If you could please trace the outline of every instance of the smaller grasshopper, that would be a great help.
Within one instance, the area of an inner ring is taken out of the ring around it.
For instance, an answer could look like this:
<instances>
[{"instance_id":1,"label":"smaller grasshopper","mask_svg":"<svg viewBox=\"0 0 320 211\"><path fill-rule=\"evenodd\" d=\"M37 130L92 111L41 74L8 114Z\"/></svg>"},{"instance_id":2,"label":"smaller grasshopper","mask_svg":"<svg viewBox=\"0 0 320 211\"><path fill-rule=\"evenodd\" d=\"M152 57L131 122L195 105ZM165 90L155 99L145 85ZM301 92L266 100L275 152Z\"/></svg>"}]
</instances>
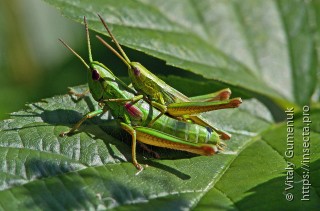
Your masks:
<instances>
[{"instance_id":1,"label":"smaller grasshopper","mask_svg":"<svg viewBox=\"0 0 320 211\"><path fill-rule=\"evenodd\" d=\"M222 139L226 140L230 139L231 135L215 127L198 113L200 113L219 109L232 108L238 107L242 102L241 98L228 99L231 94L230 89L225 89L211 94L190 98L189 98L177 90L168 85L163 81L153 74L138 62L131 62L109 29L102 17L98 15L101 21L119 50L119 53L99 36L96 37L128 66L128 72L134 88L140 93L148 98L152 106L156 107L161 113L148 124L152 125L161 115L166 114L176 119L188 121L210 128L220 134Z\"/></svg>"},{"instance_id":2,"label":"smaller grasshopper","mask_svg":"<svg viewBox=\"0 0 320 211\"><path fill-rule=\"evenodd\" d=\"M60 134L62 136L71 134L80 127L85 120L104 113L109 110L114 118L119 120L121 128L128 132L132 138L132 162L139 171L143 169L136 159L136 144L137 140L143 143L151 145L173 149L186 151L197 154L204 155L212 155L218 152L225 145L220 140L219 135L213 131L206 130L207 128L194 124L179 121L167 116L162 116L150 127L146 127L153 118L159 115L159 111L156 110L142 99L143 96L134 96L128 89L124 83L119 83L117 78L114 75L107 67L100 63L92 60L91 48L88 27L85 17L84 21L86 32L90 64L86 63L83 58L67 45L64 41L60 40L70 51L78 57L88 70L88 82L90 91L93 97L103 108L87 114L68 131Z\"/></svg>"}]
</instances>

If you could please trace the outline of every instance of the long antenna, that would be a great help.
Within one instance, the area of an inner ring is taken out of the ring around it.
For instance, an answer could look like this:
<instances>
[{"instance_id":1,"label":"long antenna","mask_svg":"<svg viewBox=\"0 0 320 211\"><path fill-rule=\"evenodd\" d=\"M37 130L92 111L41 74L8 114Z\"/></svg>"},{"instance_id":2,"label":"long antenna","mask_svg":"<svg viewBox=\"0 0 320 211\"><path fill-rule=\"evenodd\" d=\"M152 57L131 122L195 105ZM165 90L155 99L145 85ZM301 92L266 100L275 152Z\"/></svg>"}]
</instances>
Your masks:
<instances>
[{"instance_id":1,"label":"long antenna","mask_svg":"<svg viewBox=\"0 0 320 211\"><path fill-rule=\"evenodd\" d=\"M100 37L101 36L96 35L96 36L102 43L104 45L110 50L118 57L130 68L130 65L127 60L124 59L116 50Z\"/></svg>"},{"instance_id":2,"label":"long antenna","mask_svg":"<svg viewBox=\"0 0 320 211\"><path fill-rule=\"evenodd\" d=\"M117 47L120 51L122 55L127 62L128 63L130 63L130 60L125 53L121 47L118 42L113 35L109 29L106 23L100 15L98 14L99 17L104 26L108 32L110 36L115 43Z\"/></svg>"},{"instance_id":3,"label":"long antenna","mask_svg":"<svg viewBox=\"0 0 320 211\"><path fill-rule=\"evenodd\" d=\"M80 61L87 67L87 69L91 68L89 66L81 56L77 53L68 45L61 39L58 40L67 48L77 57L81 60Z\"/></svg>"},{"instance_id":4,"label":"long antenna","mask_svg":"<svg viewBox=\"0 0 320 211\"><path fill-rule=\"evenodd\" d=\"M86 34L87 42L88 51L89 55L89 61L91 62L93 61L92 57L91 46L89 32L87 21L85 15L84 17L84 22Z\"/></svg>"}]
</instances>

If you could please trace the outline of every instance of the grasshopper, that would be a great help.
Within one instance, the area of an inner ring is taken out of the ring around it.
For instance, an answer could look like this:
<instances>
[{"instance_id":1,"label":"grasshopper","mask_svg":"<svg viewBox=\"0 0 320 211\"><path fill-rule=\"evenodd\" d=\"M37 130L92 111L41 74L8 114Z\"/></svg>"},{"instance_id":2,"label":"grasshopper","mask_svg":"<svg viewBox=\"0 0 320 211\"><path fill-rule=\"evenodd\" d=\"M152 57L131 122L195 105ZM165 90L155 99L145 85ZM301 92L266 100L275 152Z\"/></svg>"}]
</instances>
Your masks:
<instances>
[{"instance_id":1,"label":"grasshopper","mask_svg":"<svg viewBox=\"0 0 320 211\"><path fill-rule=\"evenodd\" d=\"M149 102L160 111L160 114L151 121L148 125L152 125L161 115L166 114L176 119L188 121L210 128L220 134L222 140L226 140L230 139L231 135L224 131L218 129L199 114L200 113L220 109L238 107L242 102L241 98L229 99L231 93L230 89L225 89L211 94L189 98L177 90L170 86L153 74L138 62L131 62L111 32L106 23L100 15L98 15L100 19L114 43L115 43L120 53L107 43L101 37L97 36L98 39L128 66L128 72L134 88L143 95L146 96Z\"/></svg>"},{"instance_id":2,"label":"grasshopper","mask_svg":"<svg viewBox=\"0 0 320 211\"><path fill-rule=\"evenodd\" d=\"M119 83L118 80L111 71L106 66L99 62L93 61L92 56L88 25L85 17L84 22L85 26L90 63L88 65L84 59L63 41L59 39L73 54L77 56L86 67L88 71L88 79L89 89L93 97L103 108L88 113L68 131L61 133L60 136L63 136L71 134L80 127L83 122L88 119L103 113L109 110L114 118L119 120L121 128L128 132L132 138L132 161L135 167L139 170L143 169L136 159L136 146L137 140L145 144L161 147L185 151L202 155L212 155L221 150L224 144L220 139L217 133L197 124L193 124L176 120L167 116L162 116L150 127L146 127L154 117L159 115L159 111L155 109L148 103L143 100L143 96L136 96L130 92L124 83Z\"/></svg>"}]
</instances>

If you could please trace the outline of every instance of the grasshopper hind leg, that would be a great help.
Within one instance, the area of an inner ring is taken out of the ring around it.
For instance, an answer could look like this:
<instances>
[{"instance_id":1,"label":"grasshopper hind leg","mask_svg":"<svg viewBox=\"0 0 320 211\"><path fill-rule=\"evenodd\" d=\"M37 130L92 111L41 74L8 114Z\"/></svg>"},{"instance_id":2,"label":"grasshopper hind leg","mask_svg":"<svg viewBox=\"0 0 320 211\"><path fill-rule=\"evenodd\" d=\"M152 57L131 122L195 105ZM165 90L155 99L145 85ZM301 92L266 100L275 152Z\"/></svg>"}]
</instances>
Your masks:
<instances>
[{"instance_id":1,"label":"grasshopper hind leg","mask_svg":"<svg viewBox=\"0 0 320 211\"><path fill-rule=\"evenodd\" d=\"M132 161L134 165L139 171L139 172L143 170L143 168L138 162L136 158L136 145L137 141L136 136L136 132L134 128L126 124L121 122L120 125L121 123L121 128L128 132L131 136L132 138Z\"/></svg>"}]
</instances>

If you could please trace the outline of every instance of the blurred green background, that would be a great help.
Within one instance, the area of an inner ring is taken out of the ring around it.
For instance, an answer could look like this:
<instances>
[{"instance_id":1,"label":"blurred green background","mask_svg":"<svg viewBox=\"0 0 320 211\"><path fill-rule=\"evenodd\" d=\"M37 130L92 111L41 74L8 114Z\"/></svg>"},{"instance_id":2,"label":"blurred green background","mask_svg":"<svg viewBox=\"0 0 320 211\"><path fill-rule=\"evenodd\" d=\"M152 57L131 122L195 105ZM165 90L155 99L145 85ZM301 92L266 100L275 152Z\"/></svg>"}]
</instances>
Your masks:
<instances>
[{"instance_id":1,"label":"blurred green background","mask_svg":"<svg viewBox=\"0 0 320 211\"><path fill-rule=\"evenodd\" d=\"M88 57L84 26L68 19L62 16L56 9L41 1L37 0L31 0L27 1L19 0L0 2L0 20L1 24L0 37L0 65L1 69L0 86L0 119L4 119L9 118L9 113L25 108L25 104L36 102L44 98L67 93L69 87L86 83L86 72L83 64L60 43L57 39L61 38L76 51L87 61ZM119 77L128 82L127 75L127 68L121 61L101 44L95 37L93 32L91 32L91 39L93 56L94 60L102 62L114 71ZM165 62L136 51L123 47L128 56L134 60L142 62L147 67L153 69L155 73L163 75L172 74L185 76L191 74L194 80L204 81L202 77L165 65ZM169 84L181 89L185 86L183 82L181 82L175 78L167 78L166 80ZM190 90L184 93L191 95L202 94L202 89L194 91ZM218 88L223 88L228 87L219 83L214 82Z\"/></svg>"},{"instance_id":2,"label":"blurred green background","mask_svg":"<svg viewBox=\"0 0 320 211\"><path fill-rule=\"evenodd\" d=\"M82 26L71 21L63 17L53 8L41 1L35 0L24 1L22 0L11 0L9 1L1 1L0 12L0 38L0 66L1 70L0 85L0 119L9 118L9 113L23 108L24 104L40 100L40 99L67 92L67 87L80 84L86 82L85 73L83 66L61 44L57 38L62 38L83 55L86 50L84 43L84 31Z\"/></svg>"},{"instance_id":3,"label":"blurred green background","mask_svg":"<svg viewBox=\"0 0 320 211\"><path fill-rule=\"evenodd\" d=\"M0 119L9 118L10 113L24 108L25 104L39 101L41 99L67 93L67 87L73 86L86 83L86 74L85 69L81 62L66 49L57 39L62 38L87 61L87 50L84 27L80 24L63 17L57 10L43 2L38 0L31 0L27 1L19 0L12 0L10 1L2 1L0 7L0 20L1 24L0 37L0 66L1 70L0 85ZM117 72L116 74L121 77L127 75L126 68L117 57L116 57L95 39L94 35L91 31L91 39L93 51L93 56L95 60L101 61ZM147 66L162 66L161 70L163 74L170 72L173 67L169 67L169 71L162 68L165 67L164 62L149 57L141 53L134 52L126 48L125 49L129 56L143 62ZM180 72L175 70L176 75Z\"/></svg>"}]
</instances>

